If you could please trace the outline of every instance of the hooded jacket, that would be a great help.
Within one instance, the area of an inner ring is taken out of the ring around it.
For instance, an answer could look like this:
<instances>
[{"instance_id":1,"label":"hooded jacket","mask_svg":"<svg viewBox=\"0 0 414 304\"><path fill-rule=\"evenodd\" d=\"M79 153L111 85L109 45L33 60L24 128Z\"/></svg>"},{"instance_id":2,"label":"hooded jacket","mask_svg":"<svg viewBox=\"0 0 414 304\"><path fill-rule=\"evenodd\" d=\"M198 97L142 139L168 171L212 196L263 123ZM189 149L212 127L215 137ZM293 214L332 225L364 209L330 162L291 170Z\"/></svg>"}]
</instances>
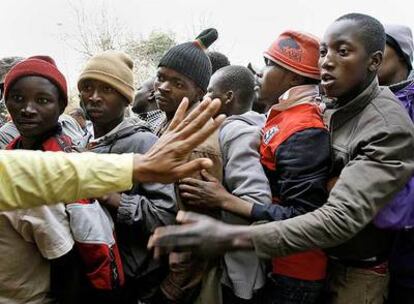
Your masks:
<instances>
[{"instance_id":1,"label":"hooded jacket","mask_svg":"<svg viewBox=\"0 0 414 304\"><path fill-rule=\"evenodd\" d=\"M161 266L160 262L154 260L151 253L147 249L147 243L149 237L157 227L172 224L174 223L176 214L176 198L173 184L144 183L135 184L130 191L122 193L120 206L118 210L115 224L119 247L127 282L132 279L139 279L160 268ZM114 129L104 136L93 141L88 144L89 149L93 152L100 153L146 153L157 140L157 138L139 118L133 117L124 120ZM139 289L145 289L143 285ZM138 285L134 287L138 290Z\"/></svg>"},{"instance_id":2,"label":"hooded jacket","mask_svg":"<svg viewBox=\"0 0 414 304\"><path fill-rule=\"evenodd\" d=\"M414 232L414 228L409 229L398 232L390 259L390 269L392 278L399 284L412 288L414 287ZM412 119L414 119L414 70L412 70L406 81L405 81L389 86L389 89L396 95L407 111ZM413 155L414 153L414 147L413 149Z\"/></svg>"}]
</instances>

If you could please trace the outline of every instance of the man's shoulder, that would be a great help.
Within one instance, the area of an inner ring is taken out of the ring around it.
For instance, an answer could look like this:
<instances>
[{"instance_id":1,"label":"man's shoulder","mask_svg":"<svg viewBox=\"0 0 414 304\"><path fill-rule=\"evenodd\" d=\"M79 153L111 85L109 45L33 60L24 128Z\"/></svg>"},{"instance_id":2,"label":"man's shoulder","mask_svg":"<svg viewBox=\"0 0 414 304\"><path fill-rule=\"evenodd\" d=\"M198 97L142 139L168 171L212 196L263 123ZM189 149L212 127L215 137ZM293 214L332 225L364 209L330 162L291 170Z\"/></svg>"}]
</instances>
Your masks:
<instances>
[{"instance_id":1,"label":"man's shoulder","mask_svg":"<svg viewBox=\"0 0 414 304\"><path fill-rule=\"evenodd\" d=\"M363 112L364 121L367 123L373 123L377 124L377 127L391 129L395 127L401 127L410 129L413 128L412 123L409 117L407 112L394 94L386 87L380 87L379 94L373 98Z\"/></svg>"}]
</instances>

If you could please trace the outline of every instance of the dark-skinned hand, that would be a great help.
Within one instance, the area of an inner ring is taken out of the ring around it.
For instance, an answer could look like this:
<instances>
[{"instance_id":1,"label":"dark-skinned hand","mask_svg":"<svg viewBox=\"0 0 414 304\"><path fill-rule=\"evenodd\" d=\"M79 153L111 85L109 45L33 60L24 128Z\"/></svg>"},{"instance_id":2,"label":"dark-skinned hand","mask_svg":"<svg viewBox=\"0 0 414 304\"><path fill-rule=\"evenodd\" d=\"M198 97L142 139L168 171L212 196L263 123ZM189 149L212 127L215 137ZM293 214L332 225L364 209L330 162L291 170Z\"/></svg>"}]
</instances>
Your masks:
<instances>
[{"instance_id":1,"label":"dark-skinned hand","mask_svg":"<svg viewBox=\"0 0 414 304\"><path fill-rule=\"evenodd\" d=\"M249 226L243 226L229 225L207 216L191 212L179 211L177 215L177 222L183 224L170 226L158 227L150 238L148 244L148 248L154 250L154 257L158 258L162 255L174 251L191 251L196 254L203 256L213 256L220 255L228 251L237 250L247 250L253 248L253 244L249 234Z\"/></svg>"},{"instance_id":2,"label":"dark-skinned hand","mask_svg":"<svg viewBox=\"0 0 414 304\"><path fill-rule=\"evenodd\" d=\"M200 207L211 208L221 208L224 201L229 194L227 191L217 178L214 177L205 170L202 170L201 173L202 180L191 178L186 178L180 181L179 186L180 196L186 199L188 204L193 205Z\"/></svg>"}]
</instances>

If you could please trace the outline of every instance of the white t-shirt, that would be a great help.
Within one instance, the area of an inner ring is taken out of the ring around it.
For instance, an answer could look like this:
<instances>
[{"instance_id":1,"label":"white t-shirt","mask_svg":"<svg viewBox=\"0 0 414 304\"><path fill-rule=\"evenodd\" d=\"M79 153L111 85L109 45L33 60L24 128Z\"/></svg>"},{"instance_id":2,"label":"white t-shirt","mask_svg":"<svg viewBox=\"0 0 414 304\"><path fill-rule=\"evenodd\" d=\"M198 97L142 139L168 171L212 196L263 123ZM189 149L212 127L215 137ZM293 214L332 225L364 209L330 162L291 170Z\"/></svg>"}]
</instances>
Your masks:
<instances>
[{"instance_id":1,"label":"white t-shirt","mask_svg":"<svg viewBox=\"0 0 414 304\"><path fill-rule=\"evenodd\" d=\"M0 212L0 303L16 304L25 303L35 304L56 302L50 296L50 264L48 260L59 258L67 253L72 249L74 242L70 231L68 218L63 203L51 206L44 206L31 209L6 212Z\"/></svg>"}]
</instances>

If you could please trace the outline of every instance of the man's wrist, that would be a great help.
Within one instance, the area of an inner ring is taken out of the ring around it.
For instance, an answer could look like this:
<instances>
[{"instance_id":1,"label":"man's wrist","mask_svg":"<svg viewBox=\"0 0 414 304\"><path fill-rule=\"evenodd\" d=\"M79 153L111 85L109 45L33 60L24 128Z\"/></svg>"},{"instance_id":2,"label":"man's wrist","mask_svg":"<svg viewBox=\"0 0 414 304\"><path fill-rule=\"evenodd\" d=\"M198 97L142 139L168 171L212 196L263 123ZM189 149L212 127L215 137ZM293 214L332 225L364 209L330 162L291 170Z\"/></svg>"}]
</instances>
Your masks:
<instances>
[{"instance_id":1,"label":"man's wrist","mask_svg":"<svg viewBox=\"0 0 414 304\"><path fill-rule=\"evenodd\" d=\"M219 208L224 210L228 211L229 206L232 204L233 195L230 193L226 191L222 197L219 201Z\"/></svg>"},{"instance_id":2,"label":"man's wrist","mask_svg":"<svg viewBox=\"0 0 414 304\"><path fill-rule=\"evenodd\" d=\"M144 182L147 177L145 171L146 160L145 155L139 154L134 154L133 161L133 168L132 179L133 183L140 183Z\"/></svg>"},{"instance_id":3,"label":"man's wrist","mask_svg":"<svg viewBox=\"0 0 414 304\"><path fill-rule=\"evenodd\" d=\"M250 233L251 227L249 226L237 226L237 231L234 232L234 234L232 244L234 250L250 250L254 249L254 244Z\"/></svg>"}]
</instances>

